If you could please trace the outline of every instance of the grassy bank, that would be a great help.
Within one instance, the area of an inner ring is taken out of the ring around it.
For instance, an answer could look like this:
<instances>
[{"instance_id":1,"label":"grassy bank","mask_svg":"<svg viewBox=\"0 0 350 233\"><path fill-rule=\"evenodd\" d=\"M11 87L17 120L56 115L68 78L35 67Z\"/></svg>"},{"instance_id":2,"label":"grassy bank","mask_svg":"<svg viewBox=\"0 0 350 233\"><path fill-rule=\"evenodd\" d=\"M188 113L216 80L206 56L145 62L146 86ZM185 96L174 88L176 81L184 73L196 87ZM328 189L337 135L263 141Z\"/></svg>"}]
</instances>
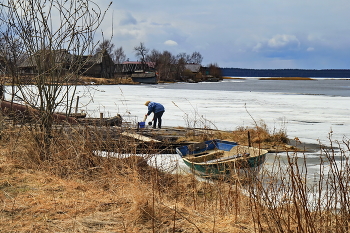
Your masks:
<instances>
[{"instance_id":1,"label":"grassy bank","mask_svg":"<svg viewBox=\"0 0 350 233\"><path fill-rule=\"evenodd\" d=\"M97 135L90 129L74 130L60 129L54 134L49 148L50 156L45 160L40 160L40 154L44 149L39 147L40 133L32 126L24 126L16 127L7 124L2 131L0 155L0 229L4 232L234 232L348 232L350 217L349 210L350 170L348 164L349 142L345 141L338 147L346 146L338 155L334 149L323 149L319 175L315 182L307 180L307 165L303 161L303 154L290 150L287 161L279 160L278 153L271 170L262 170L256 180L243 182L236 180L225 181L215 180L199 180L191 174L173 174L162 171L162 167L150 167L146 162L156 156L151 148L142 157L134 154L136 142L121 138L114 144L114 151L131 154L126 158L122 156L97 156L93 153L94 149L108 142L108 135ZM253 146L280 143L285 139L285 132L270 133L262 126L252 128L239 128L232 132L217 132L213 134L191 135L191 131L186 135L194 140L199 140L211 137L234 140L245 143L247 130L251 132ZM341 168L334 160L340 156L343 162ZM328 170L323 170L322 165L327 165ZM175 162L172 169L177 170Z\"/></svg>"},{"instance_id":2,"label":"grassy bank","mask_svg":"<svg viewBox=\"0 0 350 233\"><path fill-rule=\"evenodd\" d=\"M73 82L67 84L82 85L136 85L140 83L133 82L133 81L130 76L120 76L112 78L98 78L94 77L80 76ZM315 79L304 77L269 77L265 78L258 78L261 80L315 80ZM12 81L11 78L7 77L2 77L0 81L5 85L12 85ZM35 82L31 79L35 78L30 76L28 77L22 77L22 82L26 83L27 84L32 84ZM242 80L246 78L238 77L223 77L223 79ZM174 83L172 82L166 81L161 81L158 83Z\"/></svg>"},{"instance_id":3,"label":"grassy bank","mask_svg":"<svg viewBox=\"0 0 350 233\"><path fill-rule=\"evenodd\" d=\"M120 85L127 84L129 85L140 84L133 81L130 76L117 76L113 78L100 78L84 76L79 76L79 77L71 81L71 83L67 83L67 84L72 85ZM37 82L34 80L35 76L23 76L25 77L21 77L21 83L24 84L34 84ZM0 80L3 85L12 85L13 80L9 77L1 77L1 80ZM66 81L61 81L64 82Z\"/></svg>"}]
</instances>

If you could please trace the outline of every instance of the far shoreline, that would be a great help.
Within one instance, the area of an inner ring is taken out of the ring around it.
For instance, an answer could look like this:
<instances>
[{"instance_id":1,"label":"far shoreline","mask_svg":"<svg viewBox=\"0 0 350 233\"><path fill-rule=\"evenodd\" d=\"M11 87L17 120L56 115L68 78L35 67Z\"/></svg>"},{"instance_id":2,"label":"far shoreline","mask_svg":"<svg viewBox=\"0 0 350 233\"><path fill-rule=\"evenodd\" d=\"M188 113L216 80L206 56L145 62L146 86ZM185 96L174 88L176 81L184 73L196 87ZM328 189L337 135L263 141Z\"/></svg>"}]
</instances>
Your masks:
<instances>
[{"instance_id":1,"label":"far shoreline","mask_svg":"<svg viewBox=\"0 0 350 233\"><path fill-rule=\"evenodd\" d=\"M223 79L241 79L252 78L256 78L260 80L317 80L309 77L223 77Z\"/></svg>"}]
</instances>

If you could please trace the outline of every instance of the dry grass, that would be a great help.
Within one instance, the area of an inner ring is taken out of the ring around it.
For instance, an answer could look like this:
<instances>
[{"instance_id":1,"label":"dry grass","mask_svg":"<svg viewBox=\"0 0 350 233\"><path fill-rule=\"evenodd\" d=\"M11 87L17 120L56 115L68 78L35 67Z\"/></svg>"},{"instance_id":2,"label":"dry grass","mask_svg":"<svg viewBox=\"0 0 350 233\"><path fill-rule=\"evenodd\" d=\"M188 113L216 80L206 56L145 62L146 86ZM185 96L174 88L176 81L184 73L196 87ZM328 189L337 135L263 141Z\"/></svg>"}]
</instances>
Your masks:
<instances>
[{"instance_id":1,"label":"dry grass","mask_svg":"<svg viewBox=\"0 0 350 233\"><path fill-rule=\"evenodd\" d=\"M147 165L146 158L132 156L127 158L99 157L92 154L88 142L74 136L80 140L67 141L63 143L55 142L51 147L52 155L48 161L40 161L38 154L38 149L31 139L33 132L29 132L26 128L10 130L2 140L0 175L1 206L0 211L0 228L6 232L99 232L103 231L126 232L246 232L252 232L251 220L247 219L249 210L246 206L248 199L242 195L238 189L233 190L232 186L227 183L221 183L219 188L208 182L199 182L190 175L174 175L165 173Z\"/></svg>"},{"instance_id":2,"label":"dry grass","mask_svg":"<svg viewBox=\"0 0 350 233\"><path fill-rule=\"evenodd\" d=\"M338 155L331 150L324 150L323 164L329 163L331 170L322 172L320 164L320 176L317 182L311 185L307 182L307 165L297 153L290 154L285 162L277 160L271 171L263 170L255 181L242 184L236 180L227 181L213 180L199 181L191 174L169 174L147 164L147 160L155 156L151 149L141 157L134 154L136 142L120 138L114 145L113 151L127 152L131 156L96 156L92 151L106 143L112 143L89 129L59 130L52 140L49 159L41 161L39 155L42 151L33 138L41 138L33 128L23 127L6 128L2 132L0 155L0 228L2 232L234 232L347 232L350 221L349 209L350 171L348 164L349 141L344 141L346 148L341 151L344 167L339 167L334 162ZM245 136L249 130L253 144L272 143L273 139L279 143L286 139L284 131L270 134L264 126L253 128L239 128L234 132L211 131L213 136L248 143ZM194 139L202 139L203 135L192 135Z\"/></svg>"},{"instance_id":3,"label":"dry grass","mask_svg":"<svg viewBox=\"0 0 350 233\"><path fill-rule=\"evenodd\" d=\"M1 198L2 206L0 214L1 218L0 226L3 231L30 232L97 232L105 231L122 232L152 232L154 228L158 232L182 232L207 232L213 229L217 232L243 232L239 229L250 229L250 220L231 214L222 214L208 201L204 207L199 198L195 209L190 193L197 190L186 180L191 180L191 177L179 177L178 184L175 191L168 187L163 191L154 188L156 181L147 182L137 177L127 177L119 175L110 176L103 176L92 181L76 179L71 180L63 179L46 172L40 172L36 170L30 170L14 164L1 165L1 188L2 194ZM186 191L191 186L191 192ZM204 187L202 191L208 193ZM218 195L216 191L211 195ZM168 193L173 194L168 197ZM224 215L225 219L220 219Z\"/></svg>"},{"instance_id":4,"label":"dry grass","mask_svg":"<svg viewBox=\"0 0 350 233\"><path fill-rule=\"evenodd\" d=\"M252 127L239 127L235 130L230 132L226 131L204 129L200 131L196 130L189 130L185 137L178 139L179 142L184 142L188 141L199 142L214 139L219 139L231 141L235 141L241 145L249 145L260 148L266 149L270 151L286 151L286 149L294 151L299 150L296 147L289 145L289 140L286 133L283 129L270 132L269 131L264 123L262 123L258 126Z\"/></svg>"},{"instance_id":5,"label":"dry grass","mask_svg":"<svg viewBox=\"0 0 350 233\"><path fill-rule=\"evenodd\" d=\"M72 80L72 82L70 83L66 83L64 84L83 85L116 85L123 84L134 85L139 83L132 82L134 81L128 76L116 76L112 78L100 78L84 76L79 76L76 80ZM31 84L35 83L34 76L30 76L26 77L24 76L20 78L20 79L22 83ZM11 85L12 81L13 80L9 77L0 77L0 82L4 84L5 85Z\"/></svg>"},{"instance_id":6,"label":"dry grass","mask_svg":"<svg viewBox=\"0 0 350 233\"><path fill-rule=\"evenodd\" d=\"M82 76L79 79L79 83L85 85L87 84L88 85L92 84L97 85L109 85L128 84L138 84L132 81L131 77L124 76L107 79L105 78L98 78Z\"/></svg>"}]
</instances>

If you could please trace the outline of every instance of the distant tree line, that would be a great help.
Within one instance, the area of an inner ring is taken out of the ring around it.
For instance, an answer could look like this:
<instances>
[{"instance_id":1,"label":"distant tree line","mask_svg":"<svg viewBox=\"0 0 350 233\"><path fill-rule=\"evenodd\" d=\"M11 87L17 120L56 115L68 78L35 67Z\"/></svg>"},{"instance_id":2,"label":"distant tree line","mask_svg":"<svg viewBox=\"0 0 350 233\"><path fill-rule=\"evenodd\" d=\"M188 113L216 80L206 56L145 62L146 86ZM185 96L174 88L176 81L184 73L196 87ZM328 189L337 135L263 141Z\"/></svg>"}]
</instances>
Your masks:
<instances>
[{"instance_id":1,"label":"distant tree line","mask_svg":"<svg viewBox=\"0 0 350 233\"><path fill-rule=\"evenodd\" d=\"M350 78L350 69L323 69L319 70L313 69L254 69L232 68L221 68L221 72L223 76L238 77L323 77L346 78Z\"/></svg>"},{"instance_id":2,"label":"distant tree line","mask_svg":"<svg viewBox=\"0 0 350 233\"><path fill-rule=\"evenodd\" d=\"M213 63L202 68L203 57L200 52L195 51L190 54L182 53L175 55L168 51L161 51L147 48L143 42L139 42L141 43L133 48L135 55L140 63L143 71L156 71L159 81L204 81L211 77L222 79L221 71L217 64ZM83 75L87 75L97 77L112 78L115 74L115 66L125 63L128 60L122 47L117 47L110 40L106 39L97 43L91 55L87 56L90 59L83 58L84 67L81 67L79 73ZM21 52L21 44L14 39L10 45L7 38L8 34L2 34L0 37L0 70L3 74L14 71L18 74L23 74L36 73L37 68L26 64L26 67L22 66L23 62L29 59L33 60L37 53L42 52L40 45L36 50L32 50L30 54ZM67 50L67 57L60 56L61 62L69 71L69 50ZM90 64L84 61L91 62L95 60L102 63L99 65ZM103 54L103 59L99 60L100 54ZM190 68L188 64L197 65ZM24 69L30 70L33 72L24 71ZM57 52L51 51L57 56ZM7 61L2 60L5 56ZM65 49L60 48L60 52ZM108 62L110 59L112 63Z\"/></svg>"},{"instance_id":3,"label":"distant tree line","mask_svg":"<svg viewBox=\"0 0 350 233\"><path fill-rule=\"evenodd\" d=\"M203 57L200 53L196 51L191 54L183 53L175 55L168 51L159 51L155 49L149 50L142 41L139 45L134 47L134 51L136 56L141 63L144 71L150 68L156 70L162 82L163 81L187 81L188 79L201 80L208 75L214 76L221 79L221 73L219 67L214 63L209 65L203 69L197 71L199 73L186 69L186 64L197 64L201 66L202 60L203 62ZM97 46L96 53L102 50L106 50L116 64L121 64L126 61L127 61L126 56L122 47L115 49L115 45L109 40L104 40ZM152 64L152 67L149 65Z\"/></svg>"}]
</instances>

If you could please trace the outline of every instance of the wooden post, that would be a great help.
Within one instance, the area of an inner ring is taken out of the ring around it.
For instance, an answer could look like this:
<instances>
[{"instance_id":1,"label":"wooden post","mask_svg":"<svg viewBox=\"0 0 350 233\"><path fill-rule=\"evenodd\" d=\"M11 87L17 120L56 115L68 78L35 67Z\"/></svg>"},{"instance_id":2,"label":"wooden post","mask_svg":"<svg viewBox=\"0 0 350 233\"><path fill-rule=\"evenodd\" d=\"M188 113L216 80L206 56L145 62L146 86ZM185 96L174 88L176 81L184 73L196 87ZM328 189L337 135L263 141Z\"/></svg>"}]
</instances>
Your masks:
<instances>
[{"instance_id":1,"label":"wooden post","mask_svg":"<svg viewBox=\"0 0 350 233\"><path fill-rule=\"evenodd\" d=\"M75 110L75 114L77 114L78 110L79 96L77 96L77 98Z\"/></svg>"},{"instance_id":2,"label":"wooden post","mask_svg":"<svg viewBox=\"0 0 350 233\"><path fill-rule=\"evenodd\" d=\"M103 122L103 113L100 113L100 123L102 126Z\"/></svg>"},{"instance_id":3,"label":"wooden post","mask_svg":"<svg viewBox=\"0 0 350 233\"><path fill-rule=\"evenodd\" d=\"M248 131L248 146L251 147L251 140L250 135L250 131Z\"/></svg>"},{"instance_id":4,"label":"wooden post","mask_svg":"<svg viewBox=\"0 0 350 233\"><path fill-rule=\"evenodd\" d=\"M5 94L4 90L5 90L3 85L0 85L0 100L4 100L4 94Z\"/></svg>"}]
</instances>

